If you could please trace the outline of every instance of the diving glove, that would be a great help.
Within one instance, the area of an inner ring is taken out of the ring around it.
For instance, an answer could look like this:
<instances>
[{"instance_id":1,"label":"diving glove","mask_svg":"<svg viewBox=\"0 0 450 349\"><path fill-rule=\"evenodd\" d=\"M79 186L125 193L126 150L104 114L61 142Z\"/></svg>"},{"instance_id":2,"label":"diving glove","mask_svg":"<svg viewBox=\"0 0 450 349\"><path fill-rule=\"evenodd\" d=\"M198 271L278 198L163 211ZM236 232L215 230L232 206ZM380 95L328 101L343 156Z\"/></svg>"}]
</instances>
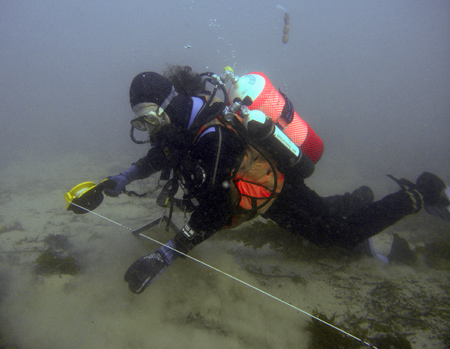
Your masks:
<instances>
[{"instance_id":1,"label":"diving glove","mask_svg":"<svg viewBox=\"0 0 450 349\"><path fill-rule=\"evenodd\" d=\"M179 255L173 248L174 244L172 240L167 243L167 244L156 251L140 258L137 260L130 266L125 274L124 278L132 292L137 294L142 293L146 286L153 282Z\"/></svg>"},{"instance_id":2,"label":"diving glove","mask_svg":"<svg viewBox=\"0 0 450 349\"><path fill-rule=\"evenodd\" d=\"M114 197L118 197L121 192L125 189L126 185L139 178L139 170L137 166L133 164L130 168L123 172L118 175L108 177L108 184L104 191L107 196Z\"/></svg>"},{"instance_id":3,"label":"diving glove","mask_svg":"<svg viewBox=\"0 0 450 349\"><path fill-rule=\"evenodd\" d=\"M124 278L128 285L130 290L134 293L138 294L142 292L148 284L152 282L166 269L168 265L165 261L162 254L158 251L156 251L140 258L137 260L130 266L125 274Z\"/></svg>"}]
</instances>

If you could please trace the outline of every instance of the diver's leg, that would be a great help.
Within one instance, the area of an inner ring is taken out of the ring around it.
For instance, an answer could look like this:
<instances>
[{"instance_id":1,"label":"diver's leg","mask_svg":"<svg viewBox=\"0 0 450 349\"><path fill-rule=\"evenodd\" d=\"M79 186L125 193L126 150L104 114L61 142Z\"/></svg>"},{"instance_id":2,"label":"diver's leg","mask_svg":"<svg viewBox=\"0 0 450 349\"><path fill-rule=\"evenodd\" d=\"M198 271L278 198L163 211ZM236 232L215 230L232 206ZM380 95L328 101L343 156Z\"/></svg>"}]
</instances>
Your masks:
<instances>
[{"instance_id":1,"label":"diver's leg","mask_svg":"<svg viewBox=\"0 0 450 349\"><path fill-rule=\"evenodd\" d=\"M333 245L351 249L370 237L375 235L392 225L407 215L417 212L421 207L421 198L417 192L409 192L402 190L396 193L389 195L382 199L364 206L346 217L330 214L328 204L321 197L302 182L290 183L286 181L285 186L275 202L263 216L272 219L282 227L294 233L301 235L310 241L320 246L327 247Z\"/></svg>"},{"instance_id":2,"label":"diver's leg","mask_svg":"<svg viewBox=\"0 0 450 349\"><path fill-rule=\"evenodd\" d=\"M329 214L333 216L338 216L345 217L370 203L374 201L374 194L371 188L367 186L362 186L351 193L346 193L343 195L336 195L322 198L326 205L328 206Z\"/></svg>"}]
</instances>

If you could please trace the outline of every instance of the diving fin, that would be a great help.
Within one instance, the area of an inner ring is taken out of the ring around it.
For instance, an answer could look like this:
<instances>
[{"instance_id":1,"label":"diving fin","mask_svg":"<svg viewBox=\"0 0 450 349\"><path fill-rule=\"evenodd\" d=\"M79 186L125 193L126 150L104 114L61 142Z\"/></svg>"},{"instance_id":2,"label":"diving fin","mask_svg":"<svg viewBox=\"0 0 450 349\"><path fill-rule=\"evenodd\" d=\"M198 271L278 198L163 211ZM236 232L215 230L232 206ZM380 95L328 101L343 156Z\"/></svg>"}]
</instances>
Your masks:
<instances>
[{"instance_id":1,"label":"diving fin","mask_svg":"<svg viewBox=\"0 0 450 349\"><path fill-rule=\"evenodd\" d=\"M450 221L450 189L442 179L435 175L429 172L423 172L418 178L416 182L417 184L417 189L423 197L425 210L429 214L437 216L445 220Z\"/></svg>"}]
</instances>

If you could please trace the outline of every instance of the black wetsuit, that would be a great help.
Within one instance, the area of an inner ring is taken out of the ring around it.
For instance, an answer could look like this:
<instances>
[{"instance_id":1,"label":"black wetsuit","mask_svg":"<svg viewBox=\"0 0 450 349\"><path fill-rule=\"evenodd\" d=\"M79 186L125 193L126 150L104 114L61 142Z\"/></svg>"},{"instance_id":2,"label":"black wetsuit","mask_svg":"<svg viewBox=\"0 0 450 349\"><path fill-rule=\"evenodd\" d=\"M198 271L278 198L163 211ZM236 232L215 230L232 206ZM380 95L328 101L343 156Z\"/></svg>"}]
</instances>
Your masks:
<instances>
[{"instance_id":1,"label":"black wetsuit","mask_svg":"<svg viewBox=\"0 0 450 349\"><path fill-rule=\"evenodd\" d=\"M303 179L286 175L283 189L267 212L262 216L274 221L283 228L300 235L320 246L338 246L350 249L393 224L405 216L414 212L412 201L404 190L387 196L381 200L370 203L360 203L350 194L323 198L306 186ZM192 192L199 204L192 214L188 224L197 233L189 242L178 234L174 241L178 241L177 248L186 252L229 224L234 210L231 204L230 183L230 175L245 151L245 145L234 132L224 127L216 125L205 130L189 150L189 156L187 151L178 151L178 157L181 153L182 160L177 160L178 171L190 182ZM134 164L139 168L140 178L144 178L171 165L172 159L166 157L162 141L150 149L147 155Z\"/></svg>"},{"instance_id":2,"label":"black wetsuit","mask_svg":"<svg viewBox=\"0 0 450 349\"><path fill-rule=\"evenodd\" d=\"M411 199L407 192L401 191L389 195L378 201L366 204L359 202L357 198L349 194L323 198L306 186L303 180L287 177L282 191L278 196L275 202L263 216L271 219L284 228L307 239L317 245L322 247L337 246L352 249L362 242L384 230L406 216L415 212Z\"/></svg>"},{"instance_id":3,"label":"black wetsuit","mask_svg":"<svg viewBox=\"0 0 450 349\"><path fill-rule=\"evenodd\" d=\"M230 224L234 211L231 201L230 186L231 174L245 151L245 147L235 133L227 128L216 125L203 131L189 151L181 152L184 157L181 161L176 161L177 166L176 172L184 178L185 184L192 191L191 195L198 201L198 205L192 214L188 223L197 235L189 244L189 249L208 238L217 231ZM161 142L150 149L146 156L137 161L135 165L139 168L140 178L145 178L156 172L160 171L171 166L171 159L165 156L164 146Z\"/></svg>"}]
</instances>

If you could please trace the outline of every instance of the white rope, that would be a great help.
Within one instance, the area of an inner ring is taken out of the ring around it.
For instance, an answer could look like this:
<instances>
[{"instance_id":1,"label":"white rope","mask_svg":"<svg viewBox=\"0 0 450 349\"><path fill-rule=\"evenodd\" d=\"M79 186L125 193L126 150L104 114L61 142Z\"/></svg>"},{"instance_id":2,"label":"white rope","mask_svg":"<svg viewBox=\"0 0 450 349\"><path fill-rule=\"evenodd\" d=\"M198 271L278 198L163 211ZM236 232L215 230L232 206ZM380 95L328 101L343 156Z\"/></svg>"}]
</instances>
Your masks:
<instances>
[{"instance_id":1,"label":"white rope","mask_svg":"<svg viewBox=\"0 0 450 349\"><path fill-rule=\"evenodd\" d=\"M148 236L138 232L138 235L153 242L170 249L179 254L185 257L203 265L232 279L250 288L275 300L320 322L356 340L362 344L370 347L371 348L378 349L378 348L363 340L333 325L283 300L258 288L223 271L204 262L177 250L174 248L158 241ZM89 210L85 208L74 203L70 203L95 215L132 232L135 231L130 228L99 214Z\"/></svg>"}]
</instances>

